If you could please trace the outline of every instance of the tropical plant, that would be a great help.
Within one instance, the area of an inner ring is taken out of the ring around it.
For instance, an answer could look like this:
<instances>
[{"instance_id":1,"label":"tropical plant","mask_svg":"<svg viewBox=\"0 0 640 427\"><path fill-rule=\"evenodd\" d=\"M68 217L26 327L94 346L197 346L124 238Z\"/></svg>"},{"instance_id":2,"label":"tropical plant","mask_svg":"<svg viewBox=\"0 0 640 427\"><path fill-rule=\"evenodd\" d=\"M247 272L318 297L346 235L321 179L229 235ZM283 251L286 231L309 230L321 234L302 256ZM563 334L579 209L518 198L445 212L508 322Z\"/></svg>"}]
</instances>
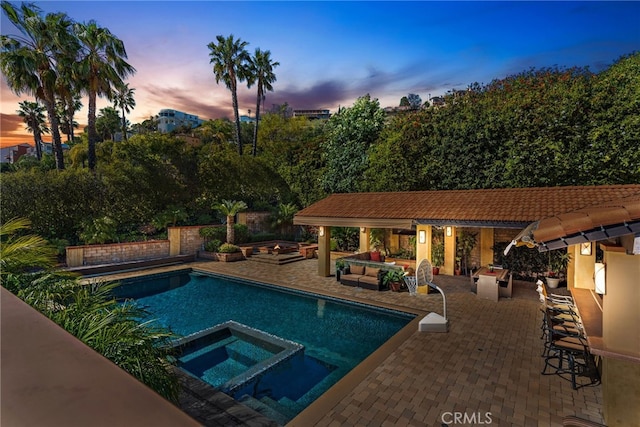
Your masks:
<instances>
[{"instance_id":1,"label":"tropical plant","mask_svg":"<svg viewBox=\"0 0 640 427\"><path fill-rule=\"evenodd\" d=\"M156 229L160 230L164 230L170 225L175 227L178 222L186 220L188 218L188 214L184 208L180 206L174 205L169 205L166 209L159 213L152 219L151 223Z\"/></svg>"},{"instance_id":2,"label":"tropical plant","mask_svg":"<svg viewBox=\"0 0 640 427\"><path fill-rule=\"evenodd\" d=\"M431 262L434 267L441 267L444 263L444 242L440 240L434 240L432 245Z\"/></svg>"},{"instance_id":3,"label":"tropical plant","mask_svg":"<svg viewBox=\"0 0 640 427\"><path fill-rule=\"evenodd\" d=\"M45 108L37 102L23 101L19 103L20 109L16 111L23 120L26 125L26 129L31 133L33 133L34 141L34 145L36 149L36 156L39 161L42 157L42 133L49 133L49 129L46 125L44 112Z\"/></svg>"},{"instance_id":4,"label":"tropical plant","mask_svg":"<svg viewBox=\"0 0 640 427\"><path fill-rule=\"evenodd\" d=\"M23 35L0 35L0 67L10 89L19 96L22 92L35 96L36 100L43 102L48 113L57 169L64 170L64 158L59 128L59 121L55 111L57 79L60 73L61 57L71 51L75 50L75 41L70 30L72 22L64 13L49 13L43 19L40 9L33 4L23 2L18 10L10 2L2 0L2 9L9 20Z\"/></svg>"},{"instance_id":5,"label":"tropical plant","mask_svg":"<svg viewBox=\"0 0 640 427\"><path fill-rule=\"evenodd\" d=\"M238 81L244 81L247 77L247 66L249 58L249 54L245 49L248 43L239 39L235 40L233 34L226 38L221 35L216 35L217 43L213 42L208 44L210 51L210 63L214 63L213 70L217 84L222 80L231 92L235 126L235 134L238 152L241 156L243 150L242 146L238 108L237 87Z\"/></svg>"},{"instance_id":6,"label":"tropical plant","mask_svg":"<svg viewBox=\"0 0 640 427\"><path fill-rule=\"evenodd\" d=\"M125 113L128 113L135 107L136 103L134 97L135 88L129 88L129 84L124 84L124 83L115 87L115 92L113 98L114 106L121 109L122 113L122 128L123 138L125 141L128 139L127 130L127 122Z\"/></svg>"},{"instance_id":7,"label":"tropical plant","mask_svg":"<svg viewBox=\"0 0 640 427\"><path fill-rule=\"evenodd\" d=\"M294 215L298 212L298 207L291 203L286 204L280 203L272 213L270 217L271 223L272 228L280 233L285 235L289 235L293 234L292 231Z\"/></svg>"},{"instance_id":8,"label":"tropical plant","mask_svg":"<svg viewBox=\"0 0 640 427\"><path fill-rule=\"evenodd\" d=\"M53 266L55 262L55 249L49 245L47 241L39 236L21 233L30 228L30 220L23 218L15 218L0 224L0 274L17 273L36 268L48 268Z\"/></svg>"},{"instance_id":9,"label":"tropical plant","mask_svg":"<svg viewBox=\"0 0 640 427\"><path fill-rule=\"evenodd\" d=\"M369 241L370 245L374 250L378 250L382 249L382 252L386 255L388 255L387 251L386 242L386 232L384 228L370 228Z\"/></svg>"},{"instance_id":10,"label":"tropical plant","mask_svg":"<svg viewBox=\"0 0 640 427\"><path fill-rule=\"evenodd\" d=\"M384 285L390 288L395 291L397 291L401 289L403 282L404 272L396 269L392 269L385 272L382 280Z\"/></svg>"},{"instance_id":11,"label":"tropical plant","mask_svg":"<svg viewBox=\"0 0 640 427\"><path fill-rule=\"evenodd\" d=\"M87 244L102 244L118 240L117 227L117 223L111 218L107 216L95 219L90 222L86 222L83 227L83 231L80 234L80 238Z\"/></svg>"},{"instance_id":12,"label":"tropical plant","mask_svg":"<svg viewBox=\"0 0 640 427\"><path fill-rule=\"evenodd\" d=\"M460 269L464 270L465 276L468 272L468 268L469 260L471 252L477 243L477 233L473 233L463 229L456 237L456 254L458 265Z\"/></svg>"},{"instance_id":13,"label":"tropical plant","mask_svg":"<svg viewBox=\"0 0 640 427\"><path fill-rule=\"evenodd\" d=\"M548 273L550 277L557 277L567 272L567 268L571 258L571 254L565 249L559 249L561 250L548 251L548 257L549 261L548 268Z\"/></svg>"},{"instance_id":14,"label":"tropical plant","mask_svg":"<svg viewBox=\"0 0 640 427\"><path fill-rule=\"evenodd\" d=\"M269 50L263 51L257 48L253 56L249 58L247 79L248 87L250 87L255 83L257 87L256 114L255 119L255 124L253 134L252 155L256 157L257 151L258 128L260 121L260 113L261 103L263 106L265 99L265 91L273 91L272 83L276 81L276 76L272 69L280 65L279 62L273 62L270 57L271 53Z\"/></svg>"},{"instance_id":15,"label":"tropical plant","mask_svg":"<svg viewBox=\"0 0 640 427\"><path fill-rule=\"evenodd\" d=\"M118 283L94 283L90 285L80 284L75 277L58 273L43 272L37 274L13 276L3 283L12 292L73 335L78 339L169 400L176 402L180 390L176 375L169 368L173 354L170 344L175 337L169 330L156 326L149 318L149 314L132 302L118 303L111 294Z\"/></svg>"},{"instance_id":16,"label":"tropical plant","mask_svg":"<svg viewBox=\"0 0 640 427\"><path fill-rule=\"evenodd\" d=\"M114 140L114 135L120 128L120 118L117 110L111 107L106 107L99 110L99 114L96 119L95 124L96 133L98 136L97 142L101 142L107 140Z\"/></svg>"},{"instance_id":17,"label":"tropical plant","mask_svg":"<svg viewBox=\"0 0 640 427\"><path fill-rule=\"evenodd\" d=\"M57 112L60 119L60 130L67 135L67 142L72 143L74 140L75 129L78 128L78 124L75 120L75 113L81 109L83 105L81 101L80 91L81 81L75 79L72 73L75 57L73 57L72 52L66 52L69 54L64 58L65 63L62 67L61 73L57 81L56 90L58 95L57 108Z\"/></svg>"},{"instance_id":18,"label":"tropical plant","mask_svg":"<svg viewBox=\"0 0 640 427\"><path fill-rule=\"evenodd\" d=\"M88 165L90 170L94 170L96 166L96 145L98 138L96 127L96 97L105 95L111 98L114 88L124 85L122 79L134 73L136 69L126 62L127 56L124 43L108 30L97 25L94 20L87 23L75 23L74 28L75 34L81 45L78 59L75 68L75 72L79 79L86 83L84 90L88 96Z\"/></svg>"},{"instance_id":19,"label":"tropical plant","mask_svg":"<svg viewBox=\"0 0 640 427\"><path fill-rule=\"evenodd\" d=\"M226 216L226 220L227 236L226 242L232 244L235 242L234 227L235 215L240 212L248 208L245 202L241 201L222 200L221 203L218 203L213 206L214 209L219 211L222 214Z\"/></svg>"}]
</instances>

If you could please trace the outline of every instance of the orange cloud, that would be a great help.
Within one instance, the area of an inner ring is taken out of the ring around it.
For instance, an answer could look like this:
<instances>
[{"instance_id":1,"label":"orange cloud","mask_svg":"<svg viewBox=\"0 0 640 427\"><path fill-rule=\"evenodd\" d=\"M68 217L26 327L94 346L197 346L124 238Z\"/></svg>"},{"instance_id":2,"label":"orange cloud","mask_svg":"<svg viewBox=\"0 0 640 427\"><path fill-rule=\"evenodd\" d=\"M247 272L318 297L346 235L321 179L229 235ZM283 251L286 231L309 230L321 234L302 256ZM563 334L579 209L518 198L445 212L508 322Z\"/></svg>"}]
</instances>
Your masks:
<instances>
[{"instance_id":1,"label":"orange cloud","mask_svg":"<svg viewBox=\"0 0 640 427\"><path fill-rule=\"evenodd\" d=\"M22 119L16 114L10 114L0 113L0 147L3 147L15 145L23 143L28 143L33 144L33 136L25 129L25 125Z\"/></svg>"}]
</instances>

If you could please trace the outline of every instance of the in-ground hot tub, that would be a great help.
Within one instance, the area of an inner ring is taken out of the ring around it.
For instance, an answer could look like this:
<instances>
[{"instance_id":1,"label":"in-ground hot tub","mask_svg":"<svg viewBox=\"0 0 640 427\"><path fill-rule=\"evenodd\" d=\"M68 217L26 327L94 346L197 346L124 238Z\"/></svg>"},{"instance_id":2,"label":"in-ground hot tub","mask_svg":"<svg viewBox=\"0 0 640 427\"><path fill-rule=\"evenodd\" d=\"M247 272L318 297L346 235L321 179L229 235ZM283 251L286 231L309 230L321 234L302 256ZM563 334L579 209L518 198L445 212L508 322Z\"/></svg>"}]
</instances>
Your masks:
<instances>
[{"instance_id":1,"label":"in-ground hot tub","mask_svg":"<svg viewBox=\"0 0 640 427\"><path fill-rule=\"evenodd\" d=\"M178 365L181 369L231 395L255 381L263 374L298 355L303 356L304 346L299 344L233 321L228 321L190 335L175 341L173 347L179 350Z\"/></svg>"}]
</instances>

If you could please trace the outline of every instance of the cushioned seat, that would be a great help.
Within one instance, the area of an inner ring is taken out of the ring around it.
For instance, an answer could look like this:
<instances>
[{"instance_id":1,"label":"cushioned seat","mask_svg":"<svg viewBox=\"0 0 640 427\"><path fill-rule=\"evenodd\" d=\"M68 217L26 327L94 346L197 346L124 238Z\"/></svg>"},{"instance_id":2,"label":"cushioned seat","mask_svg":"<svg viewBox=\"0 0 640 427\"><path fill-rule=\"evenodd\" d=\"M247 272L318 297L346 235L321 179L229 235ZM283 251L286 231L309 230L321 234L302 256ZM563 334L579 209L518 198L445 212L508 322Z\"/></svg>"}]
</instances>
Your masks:
<instances>
[{"instance_id":1,"label":"cushioned seat","mask_svg":"<svg viewBox=\"0 0 640 427\"><path fill-rule=\"evenodd\" d=\"M350 265L340 277L340 281L343 285L359 287L374 290L382 290L383 287L382 280L383 271L379 268L357 265Z\"/></svg>"}]
</instances>

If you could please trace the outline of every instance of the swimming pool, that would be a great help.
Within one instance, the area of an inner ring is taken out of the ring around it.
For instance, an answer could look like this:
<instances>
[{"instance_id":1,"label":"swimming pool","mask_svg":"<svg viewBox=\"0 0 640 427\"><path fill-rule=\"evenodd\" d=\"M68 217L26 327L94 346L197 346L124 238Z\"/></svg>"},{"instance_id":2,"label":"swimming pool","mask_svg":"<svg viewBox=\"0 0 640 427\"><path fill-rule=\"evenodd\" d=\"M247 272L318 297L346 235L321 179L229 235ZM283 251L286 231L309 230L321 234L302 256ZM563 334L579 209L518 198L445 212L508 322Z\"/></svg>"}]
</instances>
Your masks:
<instances>
[{"instance_id":1,"label":"swimming pool","mask_svg":"<svg viewBox=\"0 0 640 427\"><path fill-rule=\"evenodd\" d=\"M396 333L414 319L415 315L278 287L209 273L181 271L176 273L142 277L123 281L123 285L116 289L116 297L134 299L160 323L179 335L188 336L229 321L233 321L303 346L304 350L302 357L294 357L266 372L259 378L261 382L235 388L230 395L252 407L252 400L268 406L282 416L275 421L285 423L294 417ZM216 378L211 384L218 387L225 379ZM204 372L214 367L198 367Z\"/></svg>"}]
</instances>

